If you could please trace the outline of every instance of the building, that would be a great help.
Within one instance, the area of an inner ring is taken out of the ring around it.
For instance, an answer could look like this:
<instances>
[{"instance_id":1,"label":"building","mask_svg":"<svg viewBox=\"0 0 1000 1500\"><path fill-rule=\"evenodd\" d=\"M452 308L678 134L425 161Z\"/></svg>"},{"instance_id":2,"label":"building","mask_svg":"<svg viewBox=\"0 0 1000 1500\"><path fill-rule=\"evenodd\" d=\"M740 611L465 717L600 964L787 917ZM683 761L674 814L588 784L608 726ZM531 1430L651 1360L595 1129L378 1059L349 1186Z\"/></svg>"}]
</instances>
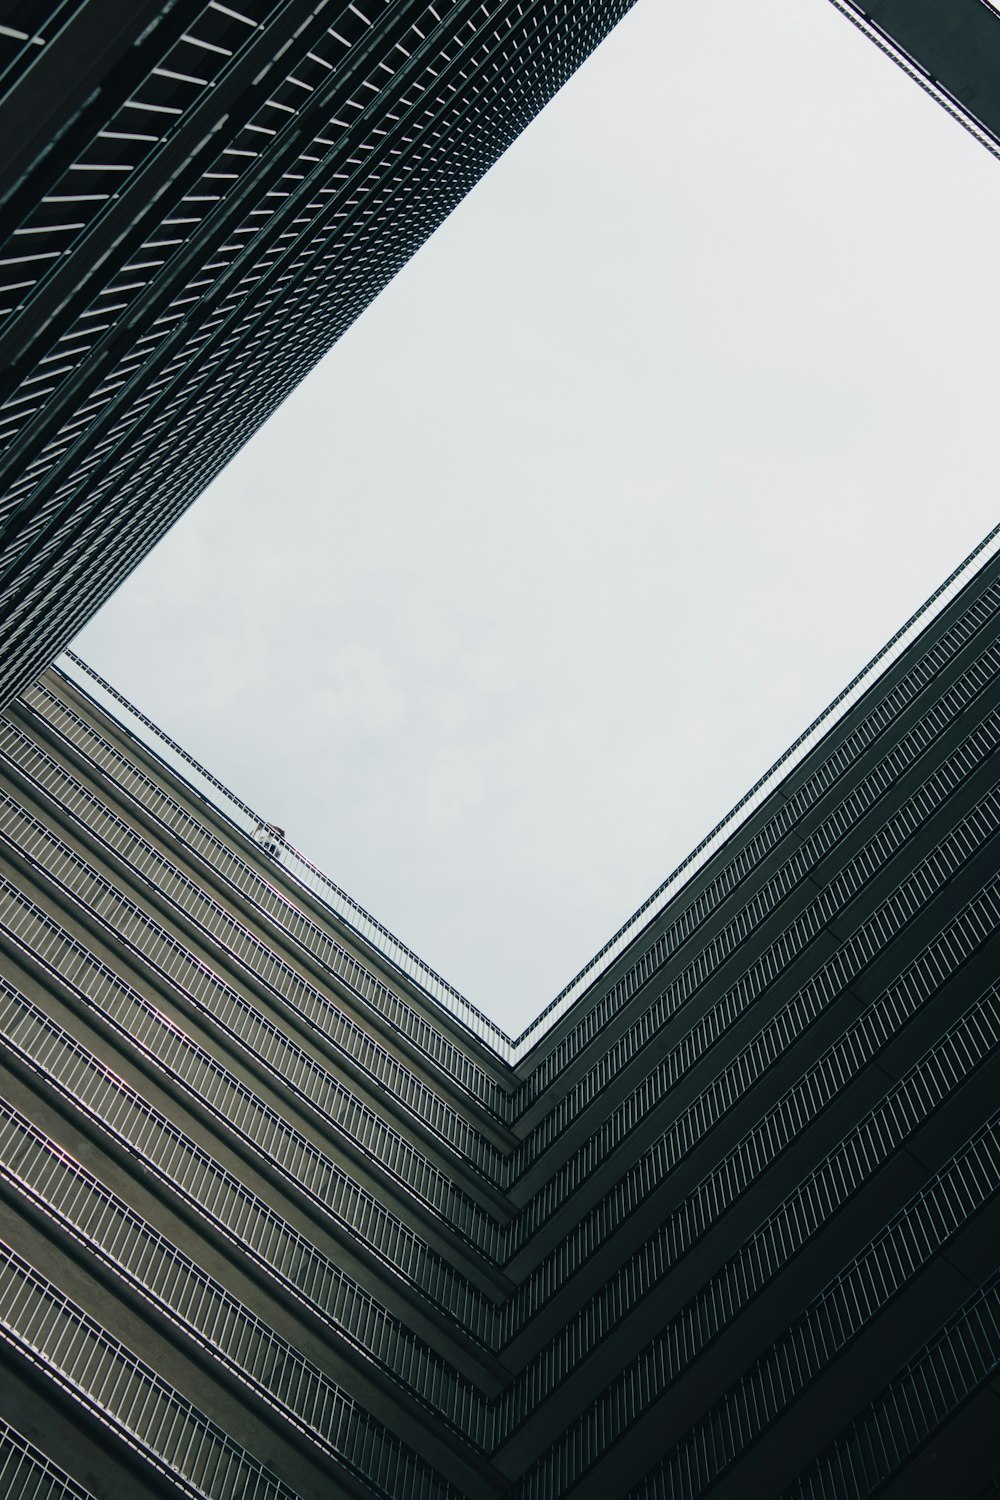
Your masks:
<instances>
[{"instance_id":1,"label":"building","mask_svg":"<svg viewBox=\"0 0 1000 1500\"><path fill-rule=\"evenodd\" d=\"M0 770L1 1098L0 1398L6 1495L247 1497L629 1497L969 1497L995 1492L1000 1290L998 1283L1000 828L1000 532L522 1040L502 1037L256 818L71 657L24 694L3 725Z\"/></svg>"},{"instance_id":2,"label":"building","mask_svg":"<svg viewBox=\"0 0 1000 1500\"><path fill-rule=\"evenodd\" d=\"M633 0L362 0L75 0L14 7L0 39L0 315L0 706L37 675L435 228L630 6Z\"/></svg>"}]
</instances>

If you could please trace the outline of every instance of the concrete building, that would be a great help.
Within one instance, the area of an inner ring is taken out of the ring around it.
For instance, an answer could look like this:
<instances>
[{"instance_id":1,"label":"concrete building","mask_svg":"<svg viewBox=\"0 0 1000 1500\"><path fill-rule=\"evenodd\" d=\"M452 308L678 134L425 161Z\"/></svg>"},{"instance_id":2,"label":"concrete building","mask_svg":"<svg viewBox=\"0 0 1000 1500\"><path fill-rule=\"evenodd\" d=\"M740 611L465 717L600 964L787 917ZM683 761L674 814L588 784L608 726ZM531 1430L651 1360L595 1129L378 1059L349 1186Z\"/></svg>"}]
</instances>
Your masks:
<instances>
[{"instance_id":1,"label":"concrete building","mask_svg":"<svg viewBox=\"0 0 1000 1500\"><path fill-rule=\"evenodd\" d=\"M0 1304L5 1493L77 1496L485 1497L892 1496L978 1496L994 1480L997 1414L1000 947L998 740L1000 736L1000 536L996 536L523 1039L502 1037L248 810L71 657L16 704L0 737L0 949L3 955Z\"/></svg>"}]
</instances>

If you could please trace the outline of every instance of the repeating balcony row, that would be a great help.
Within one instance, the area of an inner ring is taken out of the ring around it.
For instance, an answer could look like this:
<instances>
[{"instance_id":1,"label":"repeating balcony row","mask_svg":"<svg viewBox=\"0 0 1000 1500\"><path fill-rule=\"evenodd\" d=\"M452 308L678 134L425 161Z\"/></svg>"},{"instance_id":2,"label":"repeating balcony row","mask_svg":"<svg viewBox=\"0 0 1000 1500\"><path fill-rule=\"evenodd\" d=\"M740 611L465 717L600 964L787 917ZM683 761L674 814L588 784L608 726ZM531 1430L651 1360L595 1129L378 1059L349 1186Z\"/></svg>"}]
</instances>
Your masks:
<instances>
[{"instance_id":1,"label":"repeating balcony row","mask_svg":"<svg viewBox=\"0 0 1000 1500\"><path fill-rule=\"evenodd\" d=\"M9 1347L44 1372L73 1402L94 1415L182 1493L210 1500L238 1500L249 1494L256 1500L296 1500L295 1493L140 1359L10 1248L0 1243L0 1336ZM402 1445L383 1442L371 1419L344 1397L329 1413L328 1442L346 1456L342 1460L384 1496L412 1495L414 1500L462 1500L460 1492L406 1452Z\"/></svg>"},{"instance_id":2,"label":"repeating balcony row","mask_svg":"<svg viewBox=\"0 0 1000 1500\"><path fill-rule=\"evenodd\" d=\"M224 1367L234 1373L329 1456L350 1463L354 1444L342 1451L327 1435L360 1426L371 1431L372 1447L400 1447L396 1440L368 1416L348 1393L223 1286L11 1106L0 1104L0 1175L22 1200L27 1200L125 1282ZM424 1360L422 1402L448 1423L458 1380L445 1374L440 1361ZM450 1401L427 1378L434 1363L439 1385L452 1385Z\"/></svg>"},{"instance_id":3,"label":"repeating balcony row","mask_svg":"<svg viewBox=\"0 0 1000 1500\"><path fill-rule=\"evenodd\" d=\"M798 1480L784 1491L779 1500L867 1500L903 1469L918 1451L995 1372L996 1352L1000 1346L1000 1275L998 1271L981 1286L937 1335L926 1344ZM668 1492L663 1489L636 1491L628 1500L669 1500ZM1000 1478L995 1478L978 1492L979 1500L997 1495Z\"/></svg>"},{"instance_id":4,"label":"repeating balcony row","mask_svg":"<svg viewBox=\"0 0 1000 1500\"><path fill-rule=\"evenodd\" d=\"M261 1268L281 1291L421 1399L438 1404L449 1421L473 1434L477 1429L477 1398L469 1381L455 1375L451 1367L344 1271L341 1265L310 1238L281 1217L275 1209L90 1052L12 984L0 978L0 1014L4 1027L0 1045L9 1057L37 1075L67 1103L75 1114L135 1160L168 1194L194 1210L200 1221L222 1240L227 1254Z\"/></svg>"},{"instance_id":5,"label":"repeating balcony row","mask_svg":"<svg viewBox=\"0 0 1000 1500\"><path fill-rule=\"evenodd\" d=\"M303 1200L318 1220L360 1244L476 1338L492 1327L493 1306L489 1299L418 1234L357 1183L280 1114L201 1049L195 1047L149 1002L85 949L7 881L0 881L0 922L10 948L29 968L44 974L46 982L111 1029L120 1046L171 1089L206 1107L221 1134L248 1150L259 1171L278 1180L295 1199Z\"/></svg>"},{"instance_id":6,"label":"repeating balcony row","mask_svg":"<svg viewBox=\"0 0 1000 1500\"><path fill-rule=\"evenodd\" d=\"M688 1432L672 1443L660 1466L666 1481L659 1493L699 1495L762 1435L885 1308L944 1249L991 1197L1000 1163L1000 1118L995 1118L955 1154ZM776 1214L751 1241L711 1295L707 1291L692 1319L674 1319L610 1385L510 1492L518 1500L556 1500L606 1453L617 1437L641 1418L682 1374L690 1358L730 1322L749 1294L755 1296L797 1244L821 1227L830 1214L825 1192ZM901 1124L911 1125L913 1102L897 1100L893 1117L864 1122L868 1129L855 1137L831 1181L843 1182L857 1161L862 1182L869 1179L878 1159L877 1143L884 1131L898 1137ZM948 1067L945 1089L953 1087L955 1073ZM933 1097L940 1086L935 1078L929 1088Z\"/></svg>"},{"instance_id":7,"label":"repeating balcony row","mask_svg":"<svg viewBox=\"0 0 1000 1500\"><path fill-rule=\"evenodd\" d=\"M93 1500L92 1494L86 1491L4 1419L0 1418L0 1493L23 1500Z\"/></svg>"},{"instance_id":8,"label":"repeating balcony row","mask_svg":"<svg viewBox=\"0 0 1000 1500\"><path fill-rule=\"evenodd\" d=\"M96 870L53 831L0 788L0 846L15 850L45 876L47 887L94 926L100 936L125 942L132 960L165 996L181 998L200 1015L205 1015L251 1067L288 1089L299 1104L308 1106L335 1138L369 1158L408 1195L419 1200L471 1244L496 1257L499 1227L442 1169L372 1108L280 1026L114 884Z\"/></svg>"},{"instance_id":9,"label":"repeating balcony row","mask_svg":"<svg viewBox=\"0 0 1000 1500\"><path fill-rule=\"evenodd\" d=\"M870 1006L679 1203L662 1213L656 1229L576 1312L514 1379L501 1398L502 1416L498 1426L504 1442L540 1405L656 1289L675 1274L682 1263L748 1192L756 1191L765 1175L815 1125L923 1006L954 978L957 954L944 937L924 954L907 976ZM912 1067L905 1083L885 1097L878 1109L894 1110L893 1097L922 1089L924 1113L938 1106L945 1095L928 1093L928 1077L935 1068L939 1077L946 1064L953 1069L952 1087L988 1059L1000 1029L997 990L994 986L951 1027L940 1045ZM812 1198L821 1193L831 1214L842 1199L822 1179L841 1170L846 1144L832 1153L798 1192ZM679 1148L657 1184L661 1193L688 1153ZM619 1227L639 1204L617 1202ZM886 1153L899 1148L888 1132L881 1139ZM676 1133L690 1151L694 1141L684 1139L683 1121Z\"/></svg>"}]
</instances>

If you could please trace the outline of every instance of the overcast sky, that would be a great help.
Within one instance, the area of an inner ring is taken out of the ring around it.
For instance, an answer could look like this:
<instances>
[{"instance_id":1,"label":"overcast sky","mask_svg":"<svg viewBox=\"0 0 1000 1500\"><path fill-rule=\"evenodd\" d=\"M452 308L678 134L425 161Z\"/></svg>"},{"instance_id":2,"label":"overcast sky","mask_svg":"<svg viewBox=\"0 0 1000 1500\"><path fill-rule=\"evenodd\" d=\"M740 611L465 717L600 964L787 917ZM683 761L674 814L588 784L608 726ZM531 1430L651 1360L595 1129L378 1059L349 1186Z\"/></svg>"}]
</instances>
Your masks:
<instances>
[{"instance_id":1,"label":"overcast sky","mask_svg":"<svg viewBox=\"0 0 1000 1500\"><path fill-rule=\"evenodd\" d=\"M77 640L80 653L480 1007L514 1032L536 1014L993 525L996 511L996 316L1000 165L823 0L640 0L628 18Z\"/></svg>"}]
</instances>

